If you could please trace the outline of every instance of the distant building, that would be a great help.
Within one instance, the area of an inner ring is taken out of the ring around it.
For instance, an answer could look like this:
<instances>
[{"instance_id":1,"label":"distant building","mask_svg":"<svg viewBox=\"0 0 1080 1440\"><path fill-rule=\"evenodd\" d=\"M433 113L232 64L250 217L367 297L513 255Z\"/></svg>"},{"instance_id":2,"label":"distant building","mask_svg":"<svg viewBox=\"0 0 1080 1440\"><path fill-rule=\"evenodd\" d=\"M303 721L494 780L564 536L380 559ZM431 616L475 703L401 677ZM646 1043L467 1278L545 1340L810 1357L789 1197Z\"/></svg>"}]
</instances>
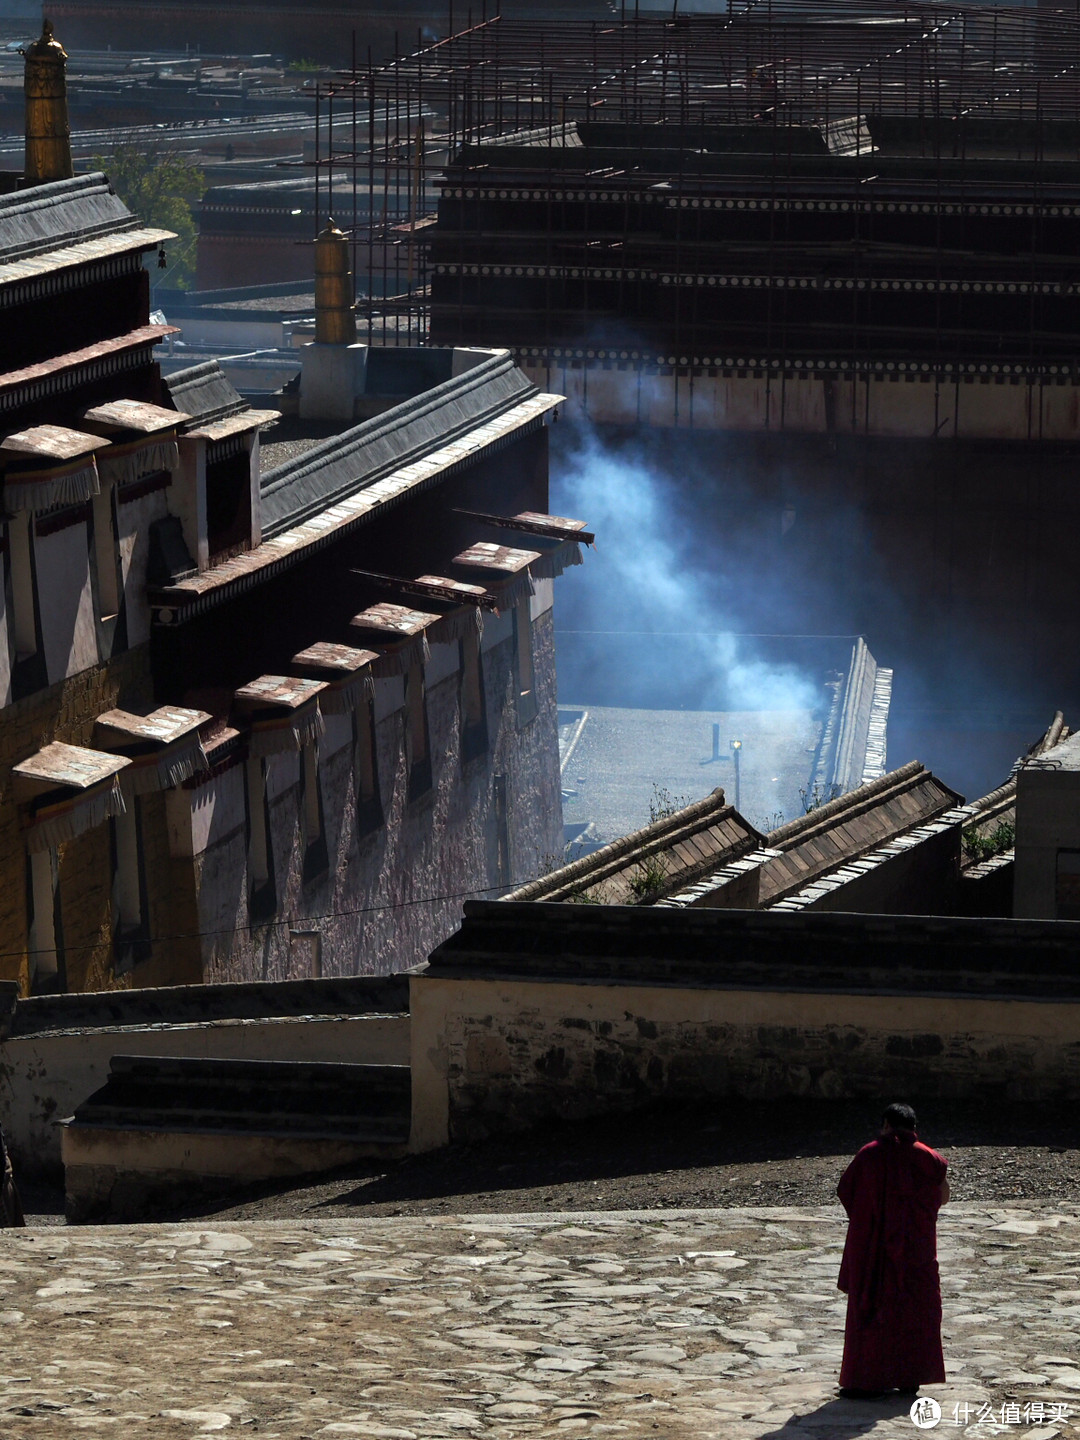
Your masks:
<instances>
[{"instance_id":1,"label":"distant building","mask_svg":"<svg viewBox=\"0 0 1080 1440\"><path fill-rule=\"evenodd\" d=\"M198 208L199 228L196 283L200 289L211 290L310 279L312 268L312 235L329 209L344 226L356 215L358 229L365 235L370 224L378 225L384 204L395 205L395 197L376 192L374 218L366 179L356 184L355 201L352 177L337 175L333 200L329 197L324 178L321 191L310 175L210 186ZM406 236L391 231L368 244L365 238L358 246L357 262L364 291L374 294L391 293L407 269Z\"/></svg>"},{"instance_id":2,"label":"distant building","mask_svg":"<svg viewBox=\"0 0 1080 1440\"><path fill-rule=\"evenodd\" d=\"M685 636L660 635L646 639L650 653L677 656L677 663L663 665L663 703L648 705L656 671L641 654L642 636L565 633L559 639L560 696L589 700L585 705L560 704L560 758L567 839L577 848L611 840L637 829L659 813L680 808L710 787L723 786L738 810L759 828L772 829L804 810L884 775L893 672L877 665L863 638L813 640L773 637L767 649L755 636L756 653L806 679L790 690L781 686L755 710L723 700L726 675L718 663L710 680L719 703L709 710L699 689L698 653Z\"/></svg>"},{"instance_id":3,"label":"distant building","mask_svg":"<svg viewBox=\"0 0 1080 1440\"><path fill-rule=\"evenodd\" d=\"M620 427L680 429L678 455L731 474L756 501L754 517L780 531L775 549L755 543L758 583L782 591L788 575L821 576L824 556L846 555L802 612L807 630L864 630L897 666L924 675L929 729L962 752L975 694L986 712L980 728L1018 729L1007 713L1027 699L1022 728L1062 695L1060 657L1077 646L1075 569L1068 540L1078 516L1070 474L1080 433L1080 380L1074 351L1080 296L1069 267L1080 209L1074 76L1080 59L1080 23L1074 9L965 6L957 26L915 28L904 5L853 3L837 10L781 1L667 18L656 11L596 37L596 60L567 28L528 64L524 34L501 33L453 45L454 100L475 92L477 121L447 168L428 252L433 342L505 344L536 382L568 396L567 416ZM700 522L727 536L735 519L718 499ZM533 93L557 98L520 117L523 65ZM681 459L666 478L673 493L692 494ZM957 652L979 682L957 681ZM501 98L505 122L491 123Z\"/></svg>"},{"instance_id":4,"label":"distant building","mask_svg":"<svg viewBox=\"0 0 1080 1440\"><path fill-rule=\"evenodd\" d=\"M257 46L296 59L314 59L339 68L347 57L353 32L361 55L371 46L377 59L392 52L398 42L415 42L419 34L426 43L447 32L449 7L438 0L393 0L389 5L376 0L319 0L299 6L291 0L239 0L228 6L213 5L207 0L163 0L150 14L141 0L59 0L52 8L56 21L79 47L103 49L110 45L201 49L205 52L247 53ZM537 19L606 19L612 14L611 0L558 0L551 5L532 0L502 0L502 9ZM463 28L468 12L478 21L482 14L496 15L496 0L485 8L470 7L462 0L457 14Z\"/></svg>"},{"instance_id":5,"label":"distant building","mask_svg":"<svg viewBox=\"0 0 1080 1440\"><path fill-rule=\"evenodd\" d=\"M686 910L717 909L764 910L785 913L841 911L865 915L939 915L1052 919L1076 919L1080 845L1077 746L1059 712L1049 729L1017 763L1014 774L992 793L969 803L915 761L821 802L812 801L805 813L763 834L729 804L722 788L517 889L506 900L649 906Z\"/></svg>"},{"instance_id":6,"label":"distant building","mask_svg":"<svg viewBox=\"0 0 1080 1440\"><path fill-rule=\"evenodd\" d=\"M506 344L531 371L558 377L574 404L595 421L788 434L1055 442L1076 438L1069 340L1077 299L1062 270L1066 233L1074 222L1076 126L1057 118L930 122L891 114L868 114L830 125L581 123L467 144L449 167L431 248L432 336L436 343Z\"/></svg>"},{"instance_id":7,"label":"distant building","mask_svg":"<svg viewBox=\"0 0 1080 1440\"><path fill-rule=\"evenodd\" d=\"M0 839L8 882L0 909L0 972L25 991L382 972L417 963L453 925L463 895L521 884L562 848L551 610L554 578L578 558L578 523L547 516L547 422L560 398L537 391L503 351L372 350L350 343L349 275L316 292L316 341L303 353L305 384L281 405L294 413L274 432L276 465L264 470L259 434L280 412L250 408L212 362L162 378L153 350L170 327L149 322L149 283L141 258L173 237L139 225L99 175L55 180L42 165L65 166L62 125L40 126L39 179L0 196L0 471L4 492L4 618L0 628L0 747L9 778L0 800ZM44 59L63 72L52 41Z\"/></svg>"}]
</instances>

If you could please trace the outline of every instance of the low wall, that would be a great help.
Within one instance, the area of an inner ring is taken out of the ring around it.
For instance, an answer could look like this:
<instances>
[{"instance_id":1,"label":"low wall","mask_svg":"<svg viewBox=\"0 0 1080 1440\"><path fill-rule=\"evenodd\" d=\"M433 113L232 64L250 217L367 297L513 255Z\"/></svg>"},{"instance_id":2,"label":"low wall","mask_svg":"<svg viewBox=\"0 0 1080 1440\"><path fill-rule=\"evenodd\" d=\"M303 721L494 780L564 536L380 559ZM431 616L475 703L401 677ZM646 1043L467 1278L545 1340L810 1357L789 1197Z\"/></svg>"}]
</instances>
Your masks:
<instances>
[{"instance_id":1,"label":"low wall","mask_svg":"<svg viewBox=\"0 0 1080 1440\"><path fill-rule=\"evenodd\" d=\"M629 986L615 984L417 978L412 994L413 1150L426 1150L454 1141L470 1141L552 1117L573 1118L631 1109L657 1098L723 1096L769 1099L792 1095L824 1098L941 1096L1034 1099L1052 1096L1080 1098L1080 1003L1042 1003L933 996L851 995Z\"/></svg>"},{"instance_id":2,"label":"low wall","mask_svg":"<svg viewBox=\"0 0 1080 1440\"><path fill-rule=\"evenodd\" d=\"M80 1131L63 1130L66 1213L69 1224L106 1220L111 1223L141 1221L156 1204L175 1205L181 1197L192 1203L218 1188L256 1180L311 1175L373 1157L397 1153L385 1146L323 1139L305 1141L290 1137L110 1130Z\"/></svg>"},{"instance_id":3,"label":"low wall","mask_svg":"<svg viewBox=\"0 0 1080 1440\"><path fill-rule=\"evenodd\" d=\"M18 985L0 981L0 1043L15 1035L84 1029L295 1017L408 1013L408 979L405 973L382 975L276 981L259 981L120 989L21 997Z\"/></svg>"},{"instance_id":4,"label":"low wall","mask_svg":"<svg viewBox=\"0 0 1080 1440\"><path fill-rule=\"evenodd\" d=\"M659 1097L741 1096L752 1099L945 1096L1019 1100L1080 1099L1080 923L951 917L566 905L548 903L468 902L462 927L433 954L427 971L411 976L413 1149L422 1150L556 1117L578 1117L634 1108Z\"/></svg>"},{"instance_id":5,"label":"low wall","mask_svg":"<svg viewBox=\"0 0 1080 1440\"><path fill-rule=\"evenodd\" d=\"M375 1064L409 1064L409 1018L407 1014L366 1014L358 1015L318 1015L123 1026L11 1035L0 1047L0 1119L19 1174L58 1177L61 1171L61 1134L58 1120L67 1117L106 1081L111 1058L118 1055L179 1056L223 1059L312 1061Z\"/></svg>"}]
</instances>

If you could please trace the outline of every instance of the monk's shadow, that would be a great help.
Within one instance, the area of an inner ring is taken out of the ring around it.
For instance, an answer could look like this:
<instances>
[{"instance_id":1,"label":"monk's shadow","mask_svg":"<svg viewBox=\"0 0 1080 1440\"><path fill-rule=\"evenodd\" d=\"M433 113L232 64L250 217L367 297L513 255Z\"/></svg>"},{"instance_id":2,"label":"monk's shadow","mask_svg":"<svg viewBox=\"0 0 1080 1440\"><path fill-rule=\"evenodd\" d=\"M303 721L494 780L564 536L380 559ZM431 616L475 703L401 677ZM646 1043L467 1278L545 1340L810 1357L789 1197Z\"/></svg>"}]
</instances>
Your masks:
<instances>
[{"instance_id":1,"label":"monk's shadow","mask_svg":"<svg viewBox=\"0 0 1080 1440\"><path fill-rule=\"evenodd\" d=\"M908 1416L914 1399L910 1396L890 1395L877 1400L849 1400L837 1397L827 1401L815 1410L794 1415L780 1427L761 1435L757 1440L812 1440L850 1440L869 1433L884 1420L891 1420Z\"/></svg>"}]
</instances>

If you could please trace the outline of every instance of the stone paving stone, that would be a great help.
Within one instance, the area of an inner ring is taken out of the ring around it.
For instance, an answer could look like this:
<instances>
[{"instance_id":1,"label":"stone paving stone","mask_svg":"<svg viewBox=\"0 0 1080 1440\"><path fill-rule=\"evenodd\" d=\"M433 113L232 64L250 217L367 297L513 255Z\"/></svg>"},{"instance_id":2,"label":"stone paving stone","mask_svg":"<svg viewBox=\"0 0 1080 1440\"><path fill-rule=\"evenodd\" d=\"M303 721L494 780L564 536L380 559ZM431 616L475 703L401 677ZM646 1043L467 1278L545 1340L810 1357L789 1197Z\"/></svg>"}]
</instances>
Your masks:
<instances>
[{"instance_id":1,"label":"stone paving stone","mask_svg":"<svg viewBox=\"0 0 1080 1440\"><path fill-rule=\"evenodd\" d=\"M286 1440L357 1436L370 1440L527 1440L578 1434L634 1440L888 1440L916 1436L905 1401L847 1402L835 1397L846 1303L834 1288L845 1229L839 1206L788 1209L361 1219L0 1231L0 1438L67 1437L84 1431L121 1440L173 1440L222 1433ZM945 1412L937 1435L1080 1440L1080 1206L1064 1202L1038 1207L949 1206L940 1222L947 1384L927 1389ZM1042 1404L1046 1423L1028 1424L1029 1404ZM1016 1404L1018 1419L1002 1423L1004 1403Z\"/></svg>"}]
</instances>

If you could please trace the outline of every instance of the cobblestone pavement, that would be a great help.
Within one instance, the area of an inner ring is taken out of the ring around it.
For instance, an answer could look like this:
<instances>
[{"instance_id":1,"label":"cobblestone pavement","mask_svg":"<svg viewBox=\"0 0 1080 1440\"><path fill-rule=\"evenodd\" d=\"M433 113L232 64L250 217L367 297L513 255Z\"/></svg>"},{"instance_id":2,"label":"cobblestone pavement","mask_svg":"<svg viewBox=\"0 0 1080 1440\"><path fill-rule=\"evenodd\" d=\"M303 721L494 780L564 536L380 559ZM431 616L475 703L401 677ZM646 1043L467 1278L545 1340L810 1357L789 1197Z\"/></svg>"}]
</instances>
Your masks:
<instances>
[{"instance_id":1,"label":"cobblestone pavement","mask_svg":"<svg viewBox=\"0 0 1080 1440\"><path fill-rule=\"evenodd\" d=\"M656 1440L823 1440L915 1436L907 1401L849 1402L834 1398L845 1306L834 1286L845 1227L838 1206L671 1212L625 1212L0 1231L0 1437L65 1437L82 1430L137 1440L166 1440L225 1431L291 1440L355 1436L370 1440L446 1440L584 1435ZM1080 1417L1080 1204L1062 1202L1019 1209L960 1203L944 1211L940 1226L948 1384L925 1391L943 1406L940 1435L1080 1437L1075 1420L1052 1420L1055 1404Z\"/></svg>"}]
</instances>

